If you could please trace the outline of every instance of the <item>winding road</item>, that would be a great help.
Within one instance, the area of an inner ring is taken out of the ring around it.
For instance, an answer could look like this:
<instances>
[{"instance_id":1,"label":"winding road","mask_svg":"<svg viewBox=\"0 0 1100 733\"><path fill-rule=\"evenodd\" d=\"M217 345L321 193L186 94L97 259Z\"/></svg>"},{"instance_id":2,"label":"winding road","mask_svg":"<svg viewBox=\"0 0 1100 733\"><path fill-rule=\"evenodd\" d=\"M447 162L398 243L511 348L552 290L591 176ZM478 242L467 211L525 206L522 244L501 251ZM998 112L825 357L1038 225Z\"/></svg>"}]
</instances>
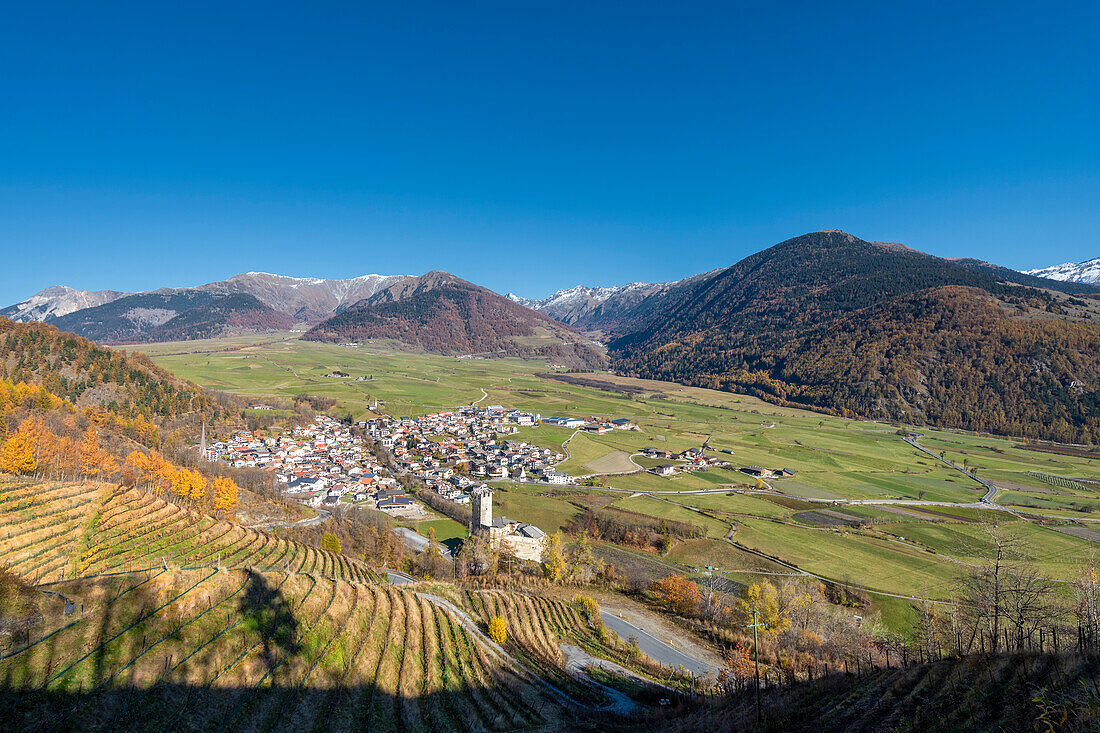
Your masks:
<instances>
[{"instance_id":1,"label":"winding road","mask_svg":"<svg viewBox=\"0 0 1100 733\"><path fill-rule=\"evenodd\" d=\"M994 500L1000 489L989 481L979 477L972 472L927 448L922 446L917 442L917 438L924 437L919 434L905 436L903 440L915 448L929 455L971 478L986 487L987 493L978 501L986 504L995 505Z\"/></svg>"},{"instance_id":2,"label":"winding road","mask_svg":"<svg viewBox=\"0 0 1100 733\"><path fill-rule=\"evenodd\" d=\"M647 656L661 663L674 668L681 666L693 674L702 675L717 671L714 667L701 660L691 656L661 640L652 634L607 611L601 611L601 617L607 627L614 631L625 640L632 638L636 639L639 647Z\"/></svg>"}]
</instances>

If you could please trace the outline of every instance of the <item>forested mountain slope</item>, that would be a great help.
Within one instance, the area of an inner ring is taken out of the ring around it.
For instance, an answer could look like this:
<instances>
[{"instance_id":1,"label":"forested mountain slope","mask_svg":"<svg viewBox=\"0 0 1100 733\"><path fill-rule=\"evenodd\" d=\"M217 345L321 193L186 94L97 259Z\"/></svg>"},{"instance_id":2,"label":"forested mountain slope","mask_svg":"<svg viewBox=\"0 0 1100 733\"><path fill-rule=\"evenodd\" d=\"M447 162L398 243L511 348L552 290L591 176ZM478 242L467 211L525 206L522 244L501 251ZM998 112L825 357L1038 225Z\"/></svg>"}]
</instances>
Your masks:
<instances>
[{"instance_id":1,"label":"forested mountain slope","mask_svg":"<svg viewBox=\"0 0 1100 733\"><path fill-rule=\"evenodd\" d=\"M996 269L956 263L895 245L867 243L843 232L827 231L795 238L756 254L668 300L639 329L609 344L616 367L628 374L756 394L775 401L806 405L839 413L1072 441L1100 441L1100 311L1088 285L1073 285L1079 296L1002 280Z\"/></svg>"},{"instance_id":2,"label":"forested mountain slope","mask_svg":"<svg viewBox=\"0 0 1100 733\"><path fill-rule=\"evenodd\" d=\"M573 329L483 288L446 273L435 271L395 284L352 306L310 330L303 338L310 340L337 341L376 339L394 339L435 353L463 355L542 357L567 366L589 367L606 365L606 358L591 342Z\"/></svg>"},{"instance_id":3,"label":"forested mountain slope","mask_svg":"<svg viewBox=\"0 0 1100 733\"><path fill-rule=\"evenodd\" d=\"M0 317L0 378L8 378L12 383L32 382L41 386L48 392L82 409L91 406L118 411L131 419L139 414L150 420L175 417L184 413L205 412L212 417L217 410L233 401L229 398L209 392L170 373L139 354L131 355L104 347L50 325L35 323L16 323Z\"/></svg>"}]
</instances>

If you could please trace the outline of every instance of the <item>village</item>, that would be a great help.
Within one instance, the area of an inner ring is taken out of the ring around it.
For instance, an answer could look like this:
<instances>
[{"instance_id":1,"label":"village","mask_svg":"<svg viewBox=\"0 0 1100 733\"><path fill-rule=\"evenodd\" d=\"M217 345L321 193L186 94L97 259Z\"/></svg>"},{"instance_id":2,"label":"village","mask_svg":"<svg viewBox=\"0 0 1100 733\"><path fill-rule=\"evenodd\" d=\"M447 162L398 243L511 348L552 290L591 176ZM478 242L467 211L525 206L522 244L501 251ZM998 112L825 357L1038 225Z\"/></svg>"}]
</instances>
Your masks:
<instances>
[{"instance_id":1,"label":"village","mask_svg":"<svg viewBox=\"0 0 1100 733\"><path fill-rule=\"evenodd\" d=\"M470 406L419 417L375 417L350 426L321 414L309 425L293 427L287 434L262 438L248 431L237 431L227 440L199 446L209 461L223 460L238 468L255 468L271 471L286 497L319 510L333 511L341 502L355 504L386 513L400 521L422 521L433 517L431 510L403 489L398 477L416 476L428 490L454 505L472 505L471 533L508 546L518 557L538 560L544 534L539 528L492 515L492 490L485 481L513 480L560 485L574 482L571 477L552 468L565 457L563 453L507 438L521 426L537 426L543 421L539 415L496 407L478 408ZM547 418L547 423L581 427L586 423L568 418ZM369 448L372 443L384 449L377 454Z\"/></svg>"},{"instance_id":2,"label":"village","mask_svg":"<svg viewBox=\"0 0 1100 733\"><path fill-rule=\"evenodd\" d=\"M631 420L546 416L493 405L488 407L466 406L416 417L392 417L381 414L349 425L321 414L310 424L294 427L283 435L261 438L247 431L236 431L229 440L202 447L209 461L225 460L234 466L270 470L287 498L328 513L347 502L382 512L401 522L425 521L437 516L421 499L407 494L401 477L415 477L423 488L420 496L451 514L432 499L471 508L470 534L478 534L497 544L507 545L517 556L538 560L544 534L539 528L493 515L491 482L508 481L558 486L575 484L576 479L554 468L567 457L562 451L538 446L510 437L522 428L546 425L599 434L614 430L635 430ZM730 465L724 460L705 456L705 445L677 453L648 447L639 452L649 458L675 460L679 464L662 464L647 470L662 476ZM794 474L750 466L739 469L756 478ZM420 545L423 538L412 537Z\"/></svg>"}]
</instances>

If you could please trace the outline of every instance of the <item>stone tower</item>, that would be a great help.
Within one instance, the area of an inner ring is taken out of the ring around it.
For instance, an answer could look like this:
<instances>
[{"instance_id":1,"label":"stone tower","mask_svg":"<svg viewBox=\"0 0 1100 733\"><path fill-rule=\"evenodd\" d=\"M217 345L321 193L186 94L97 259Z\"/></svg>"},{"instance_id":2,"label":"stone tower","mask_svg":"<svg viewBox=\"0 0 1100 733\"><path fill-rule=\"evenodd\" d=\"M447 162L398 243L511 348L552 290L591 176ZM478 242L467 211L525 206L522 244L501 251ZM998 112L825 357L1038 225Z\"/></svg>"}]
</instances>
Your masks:
<instances>
[{"instance_id":1,"label":"stone tower","mask_svg":"<svg viewBox=\"0 0 1100 733\"><path fill-rule=\"evenodd\" d=\"M471 519L470 534L476 534L481 530L485 530L492 526L493 521L492 512L492 502L493 492L485 485L474 490L471 494Z\"/></svg>"}]
</instances>

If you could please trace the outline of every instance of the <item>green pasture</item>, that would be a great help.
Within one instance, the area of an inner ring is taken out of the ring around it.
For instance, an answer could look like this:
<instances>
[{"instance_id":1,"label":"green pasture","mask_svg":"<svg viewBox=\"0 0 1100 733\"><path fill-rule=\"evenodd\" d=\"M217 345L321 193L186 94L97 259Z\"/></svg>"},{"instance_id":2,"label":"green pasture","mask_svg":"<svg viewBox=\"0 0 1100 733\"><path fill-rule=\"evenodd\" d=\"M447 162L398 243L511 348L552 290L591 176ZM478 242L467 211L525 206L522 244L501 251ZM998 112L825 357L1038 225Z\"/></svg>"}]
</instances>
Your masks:
<instances>
[{"instance_id":1,"label":"green pasture","mask_svg":"<svg viewBox=\"0 0 1100 733\"><path fill-rule=\"evenodd\" d=\"M708 537L719 539L723 538L729 530L728 524L687 507L678 504L647 496L632 496L617 500L610 505L611 507L679 522L683 522L695 525L703 529Z\"/></svg>"},{"instance_id":2,"label":"green pasture","mask_svg":"<svg viewBox=\"0 0 1100 733\"><path fill-rule=\"evenodd\" d=\"M702 568L709 566L738 573L732 578L739 582L748 582L739 574L747 572L792 573L790 569L772 561L736 547L722 540L706 539L696 539L678 543L667 555L667 559L690 566Z\"/></svg>"},{"instance_id":3,"label":"green pasture","mask_svg":"<svg viewBox=\"0 0 1100 733\"><path fill-rule=\"evenodd\" d=\"M818 499L919 499L972 504L985 492L981 485L904 442L896 425L839 418L769 404L753 397L600 373L582 376L642 390L632 395L536 376L549 371L546 362L512 359L461 359L403 351L381 342L354 349L300 341L295 333L140 346L159 365L198 383L277 406L301 393L333 397L339 409L359 418L370 413L366 407L377 398L388 415L417 415L477 402L551 415L632 419L639 430L577 435L569 444L570 458L560 468L575 475L592 473L587 464L619 451L633 454L648 446L675 451L708 443L715 455L734 464L793 469L794 478L767 480L775 490L793 496ZM693 565L737 565L745 554L720 541L734 523L736 541L795 563L822 576L888 592L945 597L966 566L886 538L780 524L767 520L787 518L793 511L758 495L666 495L667 501L647 496L603 495L614 507L703 526L708 539L678 545L669 559ZM1100 479L1099 460L1026 450L1012 439L917 427L923 446L1008 487L998 500L1034 512L1072 519L1090 517L1070 505L1100 509L1100 491L1069 491L1026 476L1030 470L1073 478ZM1080 561L1093 550L1090 542L992 510L932 506L935 511L1019 528L1022 546L1051 577L1071 580ZM850 511L878 519L877 529L918 542L964 563L977 561L986 547L976 525L909 518L862 505ZM554 531L565 525L580 509L565 496L543 496L547 488L497 483L494 512ZM666 478L647 473L602 477L604 485L637 492L672 492L752 486L754 480L739 472L713 469ZM513 437L557 451L573 431L547 426L521 428ZM906 601L878 599L884 613L901 618L912 612ZM369 381L324 378L334 368ZM636 459L647 467L667 461ZM450 527L441 523L437 537Z\"/></svg>"},{"instance_id":4,"label":"green pasture","mask_svg":"<svg viewBox=\"0 0 1100 733\"><path fill-rule=\"evenodd\" d=\"M850 532L819 529L809 529L758 519L740 519L733 537L734 541L795 564L804 569L830 579L864 586L872 590L917 596L946 598L951 595L955 582L963 573L962 567L926 552L886 540Z\"/></svg>"},{"instance_id":5,"label":"green pasture","mask_svg":"<svg viewBox=\"0 0 1100 733\"><path fill-rule=\"evenodd\" d=\"M542 496L513 489L510 485L493 484L494 491L493 500L494 516L501 516L535 525L544 531L550 533L560 530L580 511L576 506L562 499Z\"/></svg>"}]
</instances>

